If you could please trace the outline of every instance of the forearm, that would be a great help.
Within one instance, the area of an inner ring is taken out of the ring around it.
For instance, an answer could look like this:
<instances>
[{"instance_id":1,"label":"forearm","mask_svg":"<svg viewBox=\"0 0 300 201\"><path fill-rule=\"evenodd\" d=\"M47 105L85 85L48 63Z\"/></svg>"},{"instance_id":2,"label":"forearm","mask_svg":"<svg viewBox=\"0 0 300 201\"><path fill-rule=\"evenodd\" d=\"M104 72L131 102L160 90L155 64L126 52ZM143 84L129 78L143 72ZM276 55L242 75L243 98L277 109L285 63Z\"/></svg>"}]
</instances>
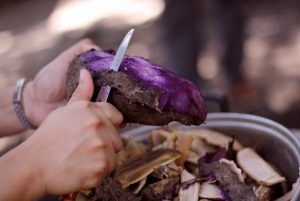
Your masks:
<instances>
[{"instance_id":1,"label":"forearm","mask_svg":"<svg viewBox=\"0 0 300 201\"><path fill-rule=\"evenodd\" d=\"M9 87L4 87L0 88L0 137L3 136L11 135L16 134L24 130L24 129L19 120L14 110L14 108L12 102L13 95L15 87L16 86L7 86Z\"/></svg>"},{"instance_id":2,"label":"forearm","mask_svg":"<svg viewBox=\"0 0 300 201\"><path fill-rule=\"evenodd\" d=\"M0 190L0 200L11 201L20 201L18 200L27 201L31 201L36 200L42 196L44 192L43 186L41 183L38 171L34 164L33 157L32 153L23 148L21 143L21 145L1 157L0 158Z\"/></svg>"}]
</instances>

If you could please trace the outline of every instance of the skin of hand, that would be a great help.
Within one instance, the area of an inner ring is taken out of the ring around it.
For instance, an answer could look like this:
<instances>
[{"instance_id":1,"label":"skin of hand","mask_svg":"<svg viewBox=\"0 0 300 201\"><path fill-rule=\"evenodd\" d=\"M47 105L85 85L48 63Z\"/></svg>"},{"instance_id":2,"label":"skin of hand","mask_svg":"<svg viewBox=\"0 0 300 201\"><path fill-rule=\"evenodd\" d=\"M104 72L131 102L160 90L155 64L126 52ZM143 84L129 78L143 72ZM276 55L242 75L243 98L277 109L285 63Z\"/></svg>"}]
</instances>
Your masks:
<instances>
[{"instance_id":1,"label":"skin of hand","mask_svg":"<svg viewBox=\"0 0 300 201\"><path fill-rule=\"evenodd\" d=\"M40 125L50 112L59 107L67 104L66 80L68 68L74 59L79 55L91 49L100 49L89 39L84 39L73 46L61 54L57 57L51 62L38 72L38 73L33 80L27 84L24 90L24 99L23 103L24 105L25 113L31 124L37 127Z\"/></svg>"},{"instance_id":2,"label":"skin of hand","mask_svg":"<svg viewBox=\"0 0 300 201\"><path fill-rule=\"evenodd\" d=\"M45 120L33 135L15 149L3 156L2 160L0 160L0 167L5 169L0 174L1 179L0 184L0 200L33 200L37 199L46 193L60 195L94 187L110 172L115 168L115 153L121 150L122 146L122 142L117 132L117 127L123 122L123 116L117 109L110 104L105 102L101 102L95 103L89 102L93 92L93 82L90 73L86 70L81 70L80 75L79 84L68 104L53 111ZM13 167L7 167L9 163Z\"/></svg>"}]
</instances>

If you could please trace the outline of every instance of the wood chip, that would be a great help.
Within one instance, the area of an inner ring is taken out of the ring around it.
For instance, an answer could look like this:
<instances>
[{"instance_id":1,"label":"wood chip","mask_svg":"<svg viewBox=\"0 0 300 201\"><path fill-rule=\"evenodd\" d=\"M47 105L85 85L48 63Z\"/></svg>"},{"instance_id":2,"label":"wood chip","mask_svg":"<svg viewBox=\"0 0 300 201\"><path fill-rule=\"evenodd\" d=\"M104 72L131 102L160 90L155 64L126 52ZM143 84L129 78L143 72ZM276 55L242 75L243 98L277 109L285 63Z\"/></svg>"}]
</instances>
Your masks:
<instances>
[{"instance_id":1,"label":"wood chip","mask_svg":"<svg viewBox=\"0 0 300 201\"><path fill-rule=\"evenodd\" d=\"M285 177L283 177L278 173L261 157L252 149L250 148L246 148L238 152L237 157L237 161L239 165L247 174L248 175L258 183L264 185L269 186L280 183L286 181Z\"/></svg>"},{"instance_id":2,"label":"wood chip","mask_svg":"<svg viewBox=\"0 0 300 201\"><path fill-rule=\"evenodd\" d=\"M212 199L223 200L222 193L218 186L216 184L208 182L203 182L205 183L201 183L199 194L200 199L201 198Z\"/></svg>"},{"instance_id":3,"label":"wood chip","mask_svg":"<svg viewBox=\"0 0 300 201\"><path fill-rule=\"evenodd\" d=\"M181 188L179 192L179 201L198 201L199 192L200 188L200 184L197 182L193 183L195 184L190 185L187 189ZM181 183L188 181L192 179L196 178L196 177L188 172L189 171L183 170L181 174Z\"/></svg>"},{"instance_id":4,"label":"wood chip","mask_svg":"<svg viewBox=\"0 0 300 201\"><path fill-rule=\"evenodd\" d=\"M211 145L223 147L228 148L229 143L232 141L232 137L226 135L220 132L208 129L195 129L191 130L181 131L196 138L199 138ZM241 143L237 140L235 139L233 147L234 150L241 150L243 147Z\"/></svg>"},{"instance_id":5,"label":"wood chip","mask_svg":"<svg viewBox=\"0 0 300 201\"><path fill-rule=\"evenodd\" d=\"M166 149L160 149L160 150L149 152L145 155L125 165L117 171L115 177L117 180L122 186L122 188L126 188L127 187L131 184L135 183L141 180L150 174L156 168L162 165L166 165L170 163L171 163L181 156L179 152L174 150Z\"/></svg>"}]
</instances>

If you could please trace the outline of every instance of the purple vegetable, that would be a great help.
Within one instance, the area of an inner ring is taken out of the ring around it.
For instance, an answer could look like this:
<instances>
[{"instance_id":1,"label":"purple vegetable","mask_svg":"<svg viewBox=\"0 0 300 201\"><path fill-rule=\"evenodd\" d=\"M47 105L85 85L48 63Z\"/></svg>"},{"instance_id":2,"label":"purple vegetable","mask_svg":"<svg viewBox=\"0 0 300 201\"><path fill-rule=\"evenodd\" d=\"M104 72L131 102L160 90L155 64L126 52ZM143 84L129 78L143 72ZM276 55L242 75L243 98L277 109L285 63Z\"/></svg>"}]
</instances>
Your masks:
<instances>
[{"instance_id":1,"label":"purple vegetable","mask_svg":"<svg viewBox=\"0 0 300 201\"><path fill-rule=\"evenodd\" d=\"M207 112L203 97L195 85L189 81L180 77L174 73L167 70L140 57L130 56L125 56L118 72L109 71L109 67L114 57L114 52L96 51L89 51L79 56L69 70L68 82L67 83L70 96L76 87L78 80L78 73L81 68L87 68L92 74L96 90L95 95L102 85L109 85L114 89L109 101L119 109L123 114L127 122L131 122L158 125L168 124L171 121L178 121L185 124L193 124L200 125L206 118Z\"/></svg>"},{"instance_id":2,"label":"purple vegetable","mask_svg":"<svg viewBox=\"0 0 300 201\"><path fill-rule=\"evenodd\" d=\"M228 164L219 162L221 159L226 157L226 149L220 148L217 152L213 153L208 153L204 156L198 160L199 172L199 176L203 178L207 178L209 180L215 180L222 192L222 196L225 201L258 201L253 191L243 182L239 178L237 174L232 171Z\"/></svg>"},{"instance_id":3,"label":"purple vegetable","mask_svg":"<svg viewBox=\"0 0 300 201\"><path fill-rule=\"evenodd\" d=\"M212 163L218 161L223 158L225 158L227 154L227 150L225 148L221 148L215 152L211 153L206 153L203 157L199 159L200 162L205 163Z\"/></svg>"}]
</instances>

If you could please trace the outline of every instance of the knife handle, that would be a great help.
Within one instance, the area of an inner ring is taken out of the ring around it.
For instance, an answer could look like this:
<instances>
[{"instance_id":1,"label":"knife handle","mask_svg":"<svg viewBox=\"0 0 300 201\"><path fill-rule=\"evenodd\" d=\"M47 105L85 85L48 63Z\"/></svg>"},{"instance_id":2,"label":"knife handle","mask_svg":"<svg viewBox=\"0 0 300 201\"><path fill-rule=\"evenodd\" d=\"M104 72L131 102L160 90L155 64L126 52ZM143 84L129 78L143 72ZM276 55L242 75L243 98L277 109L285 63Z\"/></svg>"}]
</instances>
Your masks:
<instances>
[{"instance_id":1,"label":"knife handle","mask_svg":"<svg viewBox=\"0 0 300 201\"><path fill-rule=\"evenodd\" d=\"M96 99L96 102L107 102L108 97L111 90L111 87L109 86L102 86L100 90Z\"/></svg>"}]
</instances>

